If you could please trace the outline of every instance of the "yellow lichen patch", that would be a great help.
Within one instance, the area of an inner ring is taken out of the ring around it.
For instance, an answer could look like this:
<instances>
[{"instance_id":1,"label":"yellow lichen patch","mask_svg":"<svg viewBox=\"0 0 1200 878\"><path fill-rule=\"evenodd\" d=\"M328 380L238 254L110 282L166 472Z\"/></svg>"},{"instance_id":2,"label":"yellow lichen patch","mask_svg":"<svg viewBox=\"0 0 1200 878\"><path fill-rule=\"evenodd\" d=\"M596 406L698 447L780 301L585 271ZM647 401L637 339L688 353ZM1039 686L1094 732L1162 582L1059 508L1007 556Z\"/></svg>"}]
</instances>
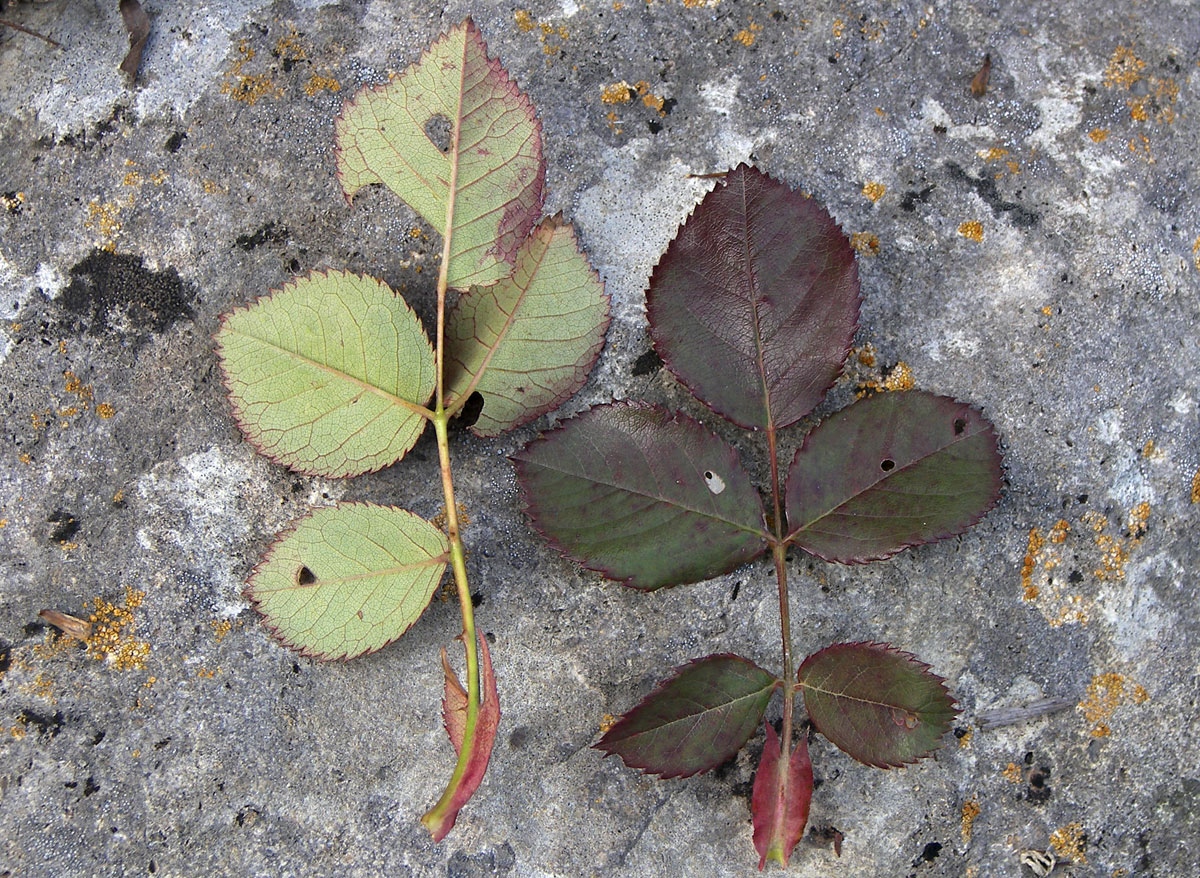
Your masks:
<instances>
[{"instance_id":1,"label":"yellow lichen patch","mask_svg":"<svg viewBox=\"0 0 1200 878\"><path fill-rule=\"evenodd\" d=\"M85 228L98 232L103 241L103 249L111 252L115 251L117 237L121 231L122 227L118 218L121 210L120 205L115 202L101 202L97 199L93 199L88 206L88 219L84 222Z\"/></svg>"},{"instance_id":2,"label":"yellow lichen patch","mask_svg":"<svg viewBox=\"0 0 1200 878\"><path fill-rule=\"evenodd\" d=\"M977 154L986 161L998 161L1010 154L1008 150L998 147L994 147L987 150L978 150Z\"/></svg>"},{"instance_id":3,"label":"yellow lichen patch","mask_svg":"<svg viewBox=\"0 0 1200 878\"><path fill-rule=\"evenodd\" d=\"M39 672L33 680L18 687L20 692L49 701L51 704L56 703L53 693L54 689L54 680Z\"/></svg>"},{"instance_id":4,"label":"yellow lichen patch","mask_svg":"<svg viewBox=\"0 0 1200 878\"><path fill-rule=\"evenodd\" d=\"M860 347L853 350L851 354L858 362L867 367L873 367L876 363L876 352L872 343L868 342Z\"/></svg>"},{"instance_id":5,"label":"yellow lichen patch","mask_svg":"<svg viewBox=\"0 0 1200 878\"><path fill-rule=\"evenodd\" d=\"M220 643L230 631L232 627L232 623L227 619L215 619L210 621L216 641Z\"/></svg>"},{"instance_id":6,"label":"yellow lichen patch","mask_svg":"<svg viewBox=\"0 0 1200 878\"><path fill-rule=\"evenodd\" d=\"M126 586L122 604L110 603L98 597L91 602L91 613L92 633L87 642L88 655L97 660L103 660L119 670L144 670L150 650L150 643L132 637L136 624L133 613L144 600L145 592Z\"/></svg>"},{"instance_id":7,"label":"yellow lichen patch","mask_svg":"<svg viewBox=\"0 0 1200 878\"><path fill-rule=\"evenodd\" d=\"M322 91L327 91L333 93L340 91L340 84L338 80L334 78L317 74L313 74L304 86L305 94L311 97Z\"/></svg>"},{"instance_id":8,"label":"yellow lichen patch","mask_svg":"<svg viewBox=\"0 0 1200 878\"><path fill-rule=\"evenodd\" d=\"M888 20L872 19L862 23L860 26L860 33L871 41L878 41L885 37Z\"/></svg>"},{"instance_id":9,"label":"yellow lichen patch","mask_svg":"<svg viewBox=\"0 0 1200 878\"><path fill-rule=\"evenodd\" d=\"M1200 468L1192 477L1190 499L1193 504L1200 503Z\"/></svg>"},{"instance_id":10,"label":"yellow lichen patch","mask_svg":"<svg viewBox=\"0 0 1200 878\"><path fill-rule=\"evenodd\" d=\"M983 238L983 227L981 222L977 221L968 221L960 224L957 230L958 234L963 237L977 242L981 242Z\"/></svg>"},{"instance_id":11,"label":"yellow lichen patch","mask_svg":"<svg viewBox=\"0 0 1200 878\"><path fill-rule=\"evenodd\" d=\"M756 40L758 33L762 31L762 26L751 19L746 28L739 31L734 35L734 41L739 43L746 47L752 46Z\"/></svg>"},{"instance_id":12,"label":"yellow lichen patch","mask_svg":"<svg viewBox=\"0 0 1200 878\"><path fill-rule=\"evenodd\" d=\"M1010 762L1000 774L1010 783L1016 784L1021 782L1023 778L1023 773L1019 766L1014 762Z\"/></svg>"},{"instance_id":13,"label":"yellow lichen patch","mask_svg":"<svg viewBox=\"0 0 1200 878\"><path fill-rule=\"evenodd\" d=\"M1200 271L1200 237L1198 237L1194 243L1192 248L1193 256L1193 262L1197 270Z\"/></svg>"},{"instance_id":14,"label":"yellow lichen patch","mask_svg":"<svg viewBox=\"0 0 1200 878\"><path fill-rule=\"evenodd\" d=\"M0 203L5 209L11 213L16 213L26 201L25 193L21 192L17 192L13 194L0 194Z\"/></svg>"},{"instance_id":15,"label":"yellow lichen patch","mask_svg":"<svg viewBox=\"0 0 1200 878\"><path fill-rule=\"evenodd\" d=\"M642 101L645 106L656 111L661 117L666 115L664 108L666 100L662 97L654 94L646 94L642 96Z\"/></svg>"},{"instance_id":16,"label":"yellow lichen patch","mask_svg":"<svg viewBox=\"0 0 1200 878\"><path fill-rule=\"evenodd\" d=\"M239 58L225 74L220 93L229 95L232 99L246 103L252 106L259 100L265 97L282 95L282 91L267 74L243 74L242 70L255 56L255 52L245 40L238 45Z\"/></svg>"},{"instance_id":17,"label":"yellow lichen patch","mask_svg":"<svg viewBox=\"0 0 1200 878\"><path fill-rule=\"evenodd\" d=\"M608 128L616 134L620 134L624 131L621 125L621 121L615 112L616 111L609 111L605 117Z\"/></svg>"},{"instance_id":18,"label":"yellow lichen patch","mask_svg":"<svg viewBox=\"0 0 1200 878\"><path fill-rule=\"evenodd\" d=\"M851 234L850 242L852 247L859 253L866 255L875 255L879 252L880 243L878 237L872 233L862 232Z\"/></svg>"},{"instance_id":19,"label":"yellow lichen patch","mask_svg":"<svg viewBox=\"0 0 1200 878\"><path fill-rule=\"evenodd\" d=\"M1071 860L1074 864L1086 864L1087 860L1085 852L1086 836L1080 823L1072 822L1055 830L1050 836L1050 845L1059 858Z\"/></svg>"},{"instance_id":20,"label":"yellow lichen patch","mask_svg":"<svg viewBox=\"0 0 1200 878\"><path fill-rule=\"evenodd\" d=\"M845 25L843 19L836 19L833 24L832 29L832 33L834 37L840 39L844 34Z\"/></svg>"},{"instance_id":21,"label":"yellow lichen patch","mask_svg":"<svg viewBox=\"0 0 1200 878\"><path fill-rule=\"evenodd\" d=\"M873 203L877 203L882 198L886 191L886 186L882 183L867 181L862 188L862 194Z\"/></svg>"},{"instance_id":22,"label":"yellow lichen patch","mask_svg":"<svg viewBox=\"0 0 1200 878\"><path fill-rule=\"evenodd\" d=\"M536 25L529 11L525 9L517 9L514 14L514 20L519 30L525 34L535 29Z\"/></svg>"},{"instance_id":23,"label":"yellow lichen patch","mask_svg":"<svg viewBox=\"0 0 1200 878\"><path fill-rule=\"evenodd\" d=\"M974 731L968 728L958 739L958 745L960 749L965 749L969 748L973 739Z\"/></svg>"},{"instance_id":24,"label":"yellow lichen patch","mask_svg":"<svg viewBox=\"0 0 1200 878\"><path fill-rule=\"evenodd\" d=\"M101 403L96 408L96 415L102 419L111 419L115 414L115 410L113 406L107 403Z\"/></svg>"},{"instance_id":25,"label":"yellow lichen patch","mask_svg":"<svg viewBox=\"0 0 1200 878\"><path fill-rule=\"evenodd\" d=\"M204 667L199 667L197 674L198 677L204 679L211 679L220 671L219 667L211 670Z\"/></svg>"},{"instance_id":26,"label":"yellow lichen patch","mask_svg":"<svg viewBox=\"0 0 1200 878\"><path fill-rule=\"evenodd\" d=\"M1128 90L1132 84L1142 78L1141 72L1145 67L1145 62L1138 58L1130 48L1119 44L1110 58L1104 74L1104 85L1109 88L1120 87Z\"/></svg>"},{"instance_id":27,"label":"yellow lichen patch","mask_svg":"<svg viewBox=\"0 0 1200 878\"><path fill-rule=\"evenodd\" d=\"M136 171L129 171L123 179L123 185L128 186L135 187L140 185L142 181L140 173Z\"/></svg>"},{"instance_id":28,"label":"yellow lichen patch","mask_svg":"<svg viewBox=\"0 0 1200 878\"><path fill-rule=\"evenodd\" d=\"M1125 676L1118 673L1108 673L1094 676L1088 686L1085 700L1076 705L1083 714L1086 721L1092 725L1089 734L1094 737L1107 737L1112 733L1107 722L1126 699L1136 704L1142 704L1149 700L1149 695L1145 688L1128 680Z\"/></svg>"},{"instance_id":29,"label":"yellow lichen patch","mask_svg":"<svg viewBox=\"0 0 1200 878\"><path fill-rule=\"evenodd\" d=\"M606 734L618 721L618 717L611 714L605 714L601 721L599 730L602 734Z\"/></svg>"},{"instance_id":30,"label":"yellow lichen patch","mask_svg":"<svg viewBox=\"0 0 1200 878\"><path fill-rule=\"evenodd\" d=\"M915 385L914 375L910 366L903 361L898 361L883 382L883 389L889 391L905 391L913 389Z\"/></svg>"},{"instance_id":31,"label":"yellow lichen patch","mask_svg":"<svg viewBox=\"0 0 1200 878\"><path fill-rule=\"evenodd\" d=\"M1050 542L1054 544L1060 544L1064 542L1068 533L1070 532L1070 524L1064 519L1060 519L1051 527L1048 537Z\"/></svg>"},{"instance_id":32,"label":"yellow lichen patch","mask_svg":"<svg viewBox=\"0 0 1200 878\"><path fill-rule=\"evenodd\" d=\"M604 104L613 105L618 104L629 103L632 99L632 88L628 83L623 80L606 86L602 89L601 100Z\"/></svg>"},{"instance_id":33,"label":"yellow lichen patch","mask_svg":"<svg viewBox=\"0 0 1200 878\"><path fill-rule=\"evenodd\" d=\"M961 833L963 844L969 844L972 836L974 822L981 812L981 808L978 799L974 798L962 804L961 813Z\"/></svg>"},{"instance_id":34,"label":"yellow lichen patch","mask_svg":"<svg viewBox=\"0 0 1200 878\"><path fill-rule=\"evenodd\" d=\"M27 721L22 718L18 718L18 723L8 729L8 733L16 740L20 740L25 738L27 734Z\"/></svg>"},{"instance_id":35,"label":"yellow lichen patch","mask_svg":"<svg viewBox=\"0 0 1200 878\"><path fill-rule=\"evenodd\" d=\"M1150 514L1151 508L1148 502L1143 501L1135 506L1128 515L1126 524L1130 535L1130 539L1136 542L1145 534L1147 529L1146 524Z\"/></svg>"},{"instance_id":36,"label":"yellow lichen patch","mask_svg":"<svg viewBox=\"0 0 1200 878\"><path fill-rule=\"evenodd\" d=\"M1156 161L1151 152L1149 139L1144 135L1139 135L1129 140L1128 147L1130 152L1137 156L1142 158L1149 164L1154 164Z\"/></svg>"},{"instance_id":37,"label":"yellow lichen patch","mask_svg":"<svg viewBox=\"0 0 1200 878\"><path fill-rule=\"evenodd\" d=\"M1095 128L1090 131L1088 135L1093 142L1100 143L1107 139L1109 133L1109 129Z\"/></svg>"}]
</instances>

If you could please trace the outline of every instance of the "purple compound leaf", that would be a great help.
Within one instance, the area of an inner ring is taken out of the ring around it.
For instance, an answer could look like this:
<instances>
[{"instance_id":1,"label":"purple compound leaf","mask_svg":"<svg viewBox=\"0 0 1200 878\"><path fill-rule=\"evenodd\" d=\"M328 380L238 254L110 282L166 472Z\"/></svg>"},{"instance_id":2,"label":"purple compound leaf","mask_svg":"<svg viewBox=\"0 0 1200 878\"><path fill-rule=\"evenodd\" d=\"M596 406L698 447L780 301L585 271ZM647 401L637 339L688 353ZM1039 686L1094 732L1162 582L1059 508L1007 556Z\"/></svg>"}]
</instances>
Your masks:
<instances>
[{"instance_id":1,"label":"purple compound leaf","mask_svg":"<svg viewBox=\"0 0 1200 878\"><path fill-rule=\"evenodd\" d=\"M532 522L561 552L612 579L644 591L701 580L725 573L758 556L766 547L762 502L730 445L688 417L643 404L615 404L596 407L534 441L513 458Z\"/></svg>"},{"instance_id":2,"label":"purple compound leaf","mask_svg":"<svg viewBox=\"0 0 1200 878\"><path fill-rule=\"evenodd\" d=\"M595 746L609 754L618 755L628 766L667 778L687 777L713 768L735 755L755 730L779 681L775 676L746 659L729 653L700 658L682 667L611 728Z\"/></svg>"},{"instance_id":3,"label":"purple compound leaf","mask_svg":"<svg viewBox=\"0 0 1200 878\"><path fill-rule=\"evenodd\" d=\"M929 666L912 655L882 643L862 642L835 644L806 658L797 675L808 713L816 729L849 755L868 765L887 768L917 761L935 751L957 713L943 680L929 671Z\"/></svg>"},{"instance_id":4,"label":"purple compound leaf","mask_svg":"<svg viewBox=\"0 0 1200 878\"><path fill-rule=\"evenodd\" d=\"M830 215L816 202L744 163L726 175L725 182L709 193L681 227L652 274L647 295L647 309L654 345L668 367L697 397L721 415L744 428L784 427L801 419L819 403L840 372L859 318L859 281L852 247Z\"/></svg>"},{"instance_id":5,"label":"purple compound leaf","mask_svg":"<svg viewBox=\"0 0 1200 878\"><path fill-rule=\"evenodd\" d=\"M856 563L885 558L905 548L954 536L974 524L997 502L1001 481L1001 459L993 426L977 409L953 399L920 391L883 393L860 400L825 420L806 437L789 470L785 497L790 541L825 560Z\"/></svg>"}]
</instances>

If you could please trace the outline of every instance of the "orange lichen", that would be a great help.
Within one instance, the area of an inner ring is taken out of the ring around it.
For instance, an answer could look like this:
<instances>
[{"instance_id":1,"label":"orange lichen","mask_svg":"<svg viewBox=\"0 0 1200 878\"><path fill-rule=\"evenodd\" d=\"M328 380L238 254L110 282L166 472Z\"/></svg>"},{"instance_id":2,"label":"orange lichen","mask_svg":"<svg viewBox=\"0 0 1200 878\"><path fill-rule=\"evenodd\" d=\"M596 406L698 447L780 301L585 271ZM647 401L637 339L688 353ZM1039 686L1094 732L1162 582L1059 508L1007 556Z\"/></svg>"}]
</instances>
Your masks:
<instances>
[{"instance_id":1,"label":"orange lichen","mask_svg":"<svg viewBox=\"0 0 1200 878\"><path fill-rule=\"evenodd\" d=\"M632 100L632 90L629 84L623 80L606 86L602 90L601 99L603 103L610 105L628 103Z\"/></svg>"},{"instance_id":2,"label":"orange lichen","mask_svg":"<svg viewBox=\"0 0 1200 878\"><path fill-rule=\"evenodd\" d=\"M879 252L880 243L878 237L872 233L862 232L851 234L850 242L852 247L858 252L865 255L875 255Z\"/></svg>"},{"instance_id":3,"label":"orange lichen","mask_svg":"<svg viewBox=\"0 0 1200 878\"><path fill-rule=\"evenodd\" d=\"M1193 256L1193 262L1198 271L1200 271L1200 237L1198 237L1194 243L1192 248ZM17 327L14 324L14 329Z\"/></svg>"},{"instance_id":4,"label":"orange lichen","mask_svg":"<svg viewBox=\"0 0 1200 878\"><path fill-rule=\"evenodd\" d=\"M957 230L959 235L977 242L981 242L983 238L983 227L981 222L977 221L967 221L960 224Z\"/></svg>"},{"instance_id":5,"label":"orange lichen","mask_svg":"<svg viewBox=\"0 0 1200 878\"><path fill-rule=\"evenodd\" d=\"M734 41L739 43L746 47L752 46L756 40L758 33L762 31L762 26L758 24L751 19L747 27L737 32L734 37Z\"/></svg>"},{"instance_id":6,"label":"orange lichen","mask_svg":"<svg viewBox=\"0 0 1200 878\"><path fill-rule=\"evenodd\" d=\"M905 391L913 389L915 385L914 375L910 366L903 361L898 361L883 381L883 389L889 391Z\"/></svg>"},{"instance_id":7,"label":"orange lichen","mask_svg":"<svg viewBox=\"0 0 1200 878\"><path fill-rule=\"evenodd\" d=\"M144 600L145 592L126 586L122 604L118 605L97 597L90 603L92 631L86 642L89 656L97 660L104 660L119 670L144 670L150 650L150 643L132 637L136 624L133 613Z\"/></svg>"},{"instance_id":8,"label":"orange lichen","mask_svg":"<svg viewBox=\"0 0 1200 878\"><path fill-rule=\"evenodd\" d=\"M529 11L525 9L517 9L514 14L514 20L519 30L525 34L535 29L536 25Z\"/></svg>"},{"instance_id":9,"label":"orange lichen","mask_svg":"<svg viewBox=\"0 0 1200 878\"><path fill-rule=\"evenodd\" d=\"M197 674L198 677L204 679L212 679L220 669L219 667L213 670L208 669L204 667L199 667Z\"/></svg>"},{"instance_id":10,"label":"orange lichen","mask_svg":"<svg viewBox=\"0 0 1200 878\"><path fill-rule=\"evenodd\" d=\"M1135 155L1144 158L1147 163L1152 164L1157 163L1151 152L1149 139L1144 135L1138 135L1137 137L1131 138L1128 144L1129 150Z\"/></svg>"},{"instance_id":11,"label":"orange lichen","mask_svg":"<svg viewBox=\"0 0 1200 878\"><path fill-rule=\"evenodd\" d=\"M1147 529L1146 524L1150 514L1151 508L1148 502L1143 501L1135 506L1130 512L1127 518L1127 526L1131 539L1136 542L1144 535Z\"/></svg>"},{"instance_id":12,"label":"orange lichen","mask_svg":"<svg viewBox=\"0 0 1200 878\"><path fill-rule=\"evenodd\" d=\"M876 364L876 352L872 343L868 342L856 349L851 353L863 366L872 367Z\"/></svg>"},{"instance_id":13,"label":"orange lichen","mask_svg":"<svg viewBox=\"0 0 1200 878\"><path fill-rule=\"evenodd\" d=\"M282 90L276 86L268 74L243 75L242 70L255 56L254 51L244 39L238 46L240 57L224 75L224 79L220 91L234 99L252 106L264 97L282 95Z\"/></svg>"},{"instance_id":14,"label":"orange lichen","mask_svg":"<svg viewBox=\"0 0 1200 878\"><path fill-rule=\"evenodd\" d=\"M232 623L227 619L215 619L210 621L216 641L220 643L230 631L232 627Z\"/></svg>"},{"instance_id":15,"label":"orange lichen","mask_svg":"<svg viewBox=\"0 0 1200 878\"><path fill-rule=\"evenodd\" d=\"M1060 859L1068 859L1077 864L1087 864L1087 859L1085 854L1086 836L1080 823L1072 822L1055 830L1050 836L1050 844L1054 851Z\"/></svg>"},{"instance_id":16,"label":"orange lichen","mask_svg":"<svg viewBox=\"0 0 1200 878\"><path fill-rule=\"evenodd\" d=\"M52 705L57 702L53 694L54 690L54 680L46 676L42 673L38 673L33 680L18 687L20 692L49 701Z\"/></svg>"},{"instance_id":17,"label":"orange lichen","mask_svg":"<svg viewBox=\"0 0 1200 878\"><path fill-rule=\"evenodd\" d=\"M1088 135L1093 142L1100 143L1107 139L1109 133L1109 129L1095 128L1090 131Z\"/></svg>"},{"instance_id":18,"label":"orange lichen","mask_svg":"<svg viewBox=\"0 0 1200 878\"><path fill-rule=\"evenodd\" d=\"M986 161L997 161L1001 159L1005 156L1009 155L1009 150L997 146L987 150L979 150L977 154Z\"/></svg>"},{"instance_id":19,"label":"orange lichen","mask_svg":"<svg viewBox=\"0 0 1200 878\"><path fill-rule=\"evenodd\" d=\"M340 89L340 84L337 79L317 74L313 74L305 85L304 90L306 94L311 97L322 91L328 91L332 93L337 93Z\"/></svg>"},{"instance_id":20,"label":"orange lichen","mask_svg":"<svg viewBox=\"0 0 1200 878\"><path fill-rule=\"evenodd\" d=\"M962 840L964 844L969 844L972 834L974 822L981 812L981 807L977 799L973 798L962 805L961 812L961 830Z\"/></svg>"},{"instance_id":21,"label":"orange lichen","mask_svg":"<svg viewBox=\"0 0 1200 878\"><path fill-rule=\"evenodd\" d=\"M1149 693L1141 686L1128 681L1126 677L1118 673L1108 673L1094 676L1087 689L1086 699L1077 705L1087 722L1093 725L1089 733L1092 737L1107 737L1112 733L1107 722L1127 698L1135 704L1142 704L1149 700Z\"/></svg>"},{"instance_id":22,"label":"orange lichen","mask_svg":"<svg viewBox=\"0 0 1200 878\"><path fill-rule=\"evenodd\" d=\"M965 749L969 747L972 741L974 732L970 729L967 729L958 739L958 745L960 749Z\"/></svg>"},{"instance_id":23,"label":"orange lichen","mask_svg":"<svg viewBox=\"0 0 1200 878\"><path fill-rule=\"evenodd\" d=\"M844 33L844 21L841 19L836 19L832 27L832 33L835 38L841 38Z\"/></svg>"},{"instance_id":24,"label":"orange lichen","mask_svg":"<svg viewBox=\"0 0 1200 878\"><path fill-rule=\"evenodd\" d=\"M1023 777L1023 773L1019 766L1014 762L1010 762L1000 774L1009 782L1014 784L1022 782Z\"/></svg>"},{"instance_id":25,"label":"orange lichen","mask_svg":"<svg viewBox=\"0 0 1200 878\"><path fill-rule=\"evenodd\" d=\"M1049 541L1054 544L1060 544L1064 542L1068 533L1070 532L1070 524L1064 519L1060 519L1051 528L1048 535Z\"/></svg>"},{"instance_id":26,"label":"orange lichen","mask_svg":"<svg viewBox=\"0 0 1200 878\"><path fill-rule=\"evenodd\" d=\"M1200 470L1199 468L1193 476L1191 486L1190 498L1192 504L1200 503Z\"/></svg>"},{"instance_id":27,"label":"orange lichen","mask_svg":"<svg viewBox=\"0 0 1200 878\"><path fill-rule=\"evenodd\" d=\"M882 198L886 191L886 187L881 183L867 181L862 188L862 194L873 203L877 203Z\"/></svg>"},{"instance_id":28,"label":"orange lichen","mask_svg":"<svg viewBox=\"0 0 1200 878\"><path fill-rule=\"evenodd\" d=\"M115 409L109 403L101 403L96 408L96 415L102 419L111 419L115 414Z\"/></svg>"},{"instance_id":29,"label":"orange lichen","mask_svg":"<svg viewBox=\"0 0 1200 878\"><path fill-rule=\"evenodd\" d=\"M1119 44L1110 58L1104 74L1104 83L1107 88L1119 87L1128 89L1142 77L1141 71L1145 68L1145 62L1138 58L1129 47Z\"/></svg>"},{"instance_id":30,"label":"orange lichen","mask_svg":"<svg viewBox=\"0 0 1200 878\"><path fill-rule=\"evenodd\" d=\"M1023 600L1032 601L1039 597L1040 589L1033 583L1032 578L1044 541L1038 528L1034 527L1029 531L1028 546L1021 570L1021 579L1023 591Z\"/></svg>"},{"instance_id":31,"label":"orange lichen","mask_svg":"<svg viewBox=\"0 0 1200 878\"><path fill-rule=\"evenodd\" d=\"M611 714L605 714L600 723L599 731L603 734L607 733L617 723L619 718Z\"/></svg>"}]
</instances>

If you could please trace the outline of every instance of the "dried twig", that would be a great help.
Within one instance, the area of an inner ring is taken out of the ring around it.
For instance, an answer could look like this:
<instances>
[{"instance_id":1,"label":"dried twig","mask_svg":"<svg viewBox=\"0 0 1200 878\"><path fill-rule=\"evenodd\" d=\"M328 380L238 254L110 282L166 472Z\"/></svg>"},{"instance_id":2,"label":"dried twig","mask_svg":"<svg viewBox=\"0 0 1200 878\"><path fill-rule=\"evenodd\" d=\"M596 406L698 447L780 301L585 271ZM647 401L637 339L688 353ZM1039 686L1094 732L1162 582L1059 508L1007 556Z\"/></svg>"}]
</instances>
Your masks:
<instances>
[{"instance_id":1,"label":"dried twig","mask_svg":"<svg viewBox=\"0 0 1200 878\"><path fill-rule=\"evenodd\" d=\"M1042 699L1017 707L995 708L977 713L976 718L979 727L983 730L1030 721L1039 717L1066 709L1074 703L1073 699L1055 697Z\"/></svg>"},{"instance_id":2,"label":"dried twig","mask_svg":"<svg viewBox=\"0 0 1200 878\"><path fill-rule=\"evenodd\" d=\"M47 36L7 19L0 19L0 26L5 26L18 31L42 40L61 50L65 48L63 45Z\"/></svg>"}]
</instances>

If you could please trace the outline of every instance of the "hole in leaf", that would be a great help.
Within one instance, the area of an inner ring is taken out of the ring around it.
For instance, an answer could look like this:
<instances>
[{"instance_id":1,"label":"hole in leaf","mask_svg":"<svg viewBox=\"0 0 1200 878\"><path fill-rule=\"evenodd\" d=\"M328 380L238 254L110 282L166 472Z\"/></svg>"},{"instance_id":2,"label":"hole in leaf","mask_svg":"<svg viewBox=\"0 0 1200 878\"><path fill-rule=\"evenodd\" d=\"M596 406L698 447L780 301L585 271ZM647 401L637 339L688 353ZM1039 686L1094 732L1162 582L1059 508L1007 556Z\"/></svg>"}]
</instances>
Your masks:
<instances>
[{"instance_id":1,"label":"hole in leaf","mask_svg":"<svg viewBox=\"0 0 1200 878\"><path fill-rule=\"evenodd\" d=\"M889 472L894 469L895 465L895 461L891 459L883 459L880 464L880 469L884 472Z\"/></svg>"},{"instance_id":2,"label":"hole in leaf","mask_svg":"<svg viewBox=\"0 0 1200 878\"><path fill-rule=\"evenodd\" d=\"M954 435L960 435L964 432L966 424L965 419L959 418L954 421Z\"/></svg>"},{"instance_id":3,"label":"hole in leaf","mask_svg":"<svg viewBox=\"0 0 1200 878\"><path fill-rule=\"evenodd\" d=\"M306 566L301 566L297 572L296 578L297 584L302 586L311 584L315 582L316 578L312 571Z\"/></svg>"},{"instance_id":4,"label":"hole in leaf","mask_svg":"<svg viewBox=\"0 0 1200 878\"><path fill-rule=\"evenodd\" d=\"M715 495L722 493L725 490L726 486L722 478L714 473L706 470L703 474L703 477L709 490Z\"/></svg>"},{"instance_id":5,"label":"hole in leaf","mask_svg":"<svg viewBox=\"0 0 1200 878\"><path fill-rule=\"evenodd\" d=\"M447 153L450 147L451 125L450 120L445 115L437 114L430 117L424 125L424 132L434 146L442 153Z\"/></svg>"},{"instance_id":6,"label":"hole in leaf","mask_svg":"<svg viewBox=\"0 0 1200 878\"><path fill-rule=\"evenodd\" d=\"M464 404L458 415L459 426L464 429L468 428L476 423L481 413L484 406L484 397L477 391L473 391Z\"/></svg>"}]
</instances>

